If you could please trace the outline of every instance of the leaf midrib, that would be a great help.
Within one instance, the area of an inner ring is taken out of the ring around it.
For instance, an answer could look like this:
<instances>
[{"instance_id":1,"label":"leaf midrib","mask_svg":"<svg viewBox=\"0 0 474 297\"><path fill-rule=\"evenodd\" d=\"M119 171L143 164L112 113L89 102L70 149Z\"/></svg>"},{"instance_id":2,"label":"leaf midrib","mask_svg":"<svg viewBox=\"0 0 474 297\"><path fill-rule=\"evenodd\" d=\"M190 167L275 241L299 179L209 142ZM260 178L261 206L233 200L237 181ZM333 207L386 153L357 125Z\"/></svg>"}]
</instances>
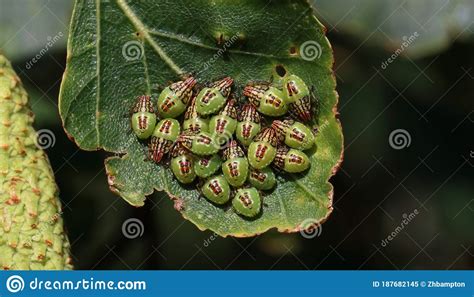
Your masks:
<instances>
[{"instance_id":1,"label":"leaf midrib","mask_svg":"<svg viewBox=\"0 0 474 297\"><path fill-rule=\"evenodd\" d=\"M123 0L117 0L117 3L127 17L139 32L141 32L145 38L169 67L177 74L183 74L184 72L173 60L162 47L158 45L151 35L154 35L178 41L184 43L203 48L216 51L221 50L221 48L208 45L188 39L182 37L176 34L172 34L168 32L164 33L159 31L149 29L139 18L133 11L129 5ZM226 49L230 53L277 59L296 59L304 61L301 57L281 56L257 52L253 52L231 49ZM313 63L318 66L322 66L318 63Z\"/></svg>"},{"instance_id":2,"label":"leaf midrib","mask_svg":"<svg viewBox=\"0 0 474 297\"><path fill-rule=\"evenodd\" d=\"M156 42L150 35L150 31L141 21L124 0L117 0L117 3L127 17L132 23L135 27L143 36L150 44L160 57L176 74L181 74L185 72L177 65L174 62L168 55Z\"/></svg>"}]
</instances>

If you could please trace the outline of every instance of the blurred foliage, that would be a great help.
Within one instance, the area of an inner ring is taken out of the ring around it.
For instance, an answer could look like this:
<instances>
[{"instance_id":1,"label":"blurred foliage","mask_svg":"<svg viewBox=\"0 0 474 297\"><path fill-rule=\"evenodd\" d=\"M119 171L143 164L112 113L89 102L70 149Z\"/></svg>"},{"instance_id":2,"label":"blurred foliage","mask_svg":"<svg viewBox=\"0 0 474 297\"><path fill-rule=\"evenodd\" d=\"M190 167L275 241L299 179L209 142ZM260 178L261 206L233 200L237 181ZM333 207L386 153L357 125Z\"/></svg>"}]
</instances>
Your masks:
<instances>
[{"instance_id":1,"label":"blurred foliage","mask_svg":"<svg viewBox=\"0 0 474 297\"><path fill-rule=\"evenodd\" d=\"M402 0L312 0L312 4L318 14L325 22L329 29L339 31L354 36L360 41L364 42L370 39L373 44L379 45L390 51L394 51L408 38L416 32L419 34L414 43L408 47L404 53L411 57L420 57L435 54L447 48L455 39L472 39L474 32L474 2L470 0L414 0L410 1Z\"/></svg>"},{"instance_id":2,"label":"blurred foliage","mask_svg":"<svg viewBox=\"0 0 474 297\"><path fill-rule=\"evenodd\" d=\"M53 45L57 47L65 47L67 38L67 29L70 17L73 2L64 0L2 0L0 3L0 43L2 50L12 60L17 60L26 57L32 57L40 52L40 50L46 48L48 41L50 41L56 36L61 37Z\"/></svg>"},{"instance_id":3,"label":"blurred foliage","mask_svg":"<svg viewBox=\"0 0 474 297\"><path fill-rule=\"evenodd\" d=\"M472 186L474 157L472 134L474 126L474 73L472 69L474 44L457 40L448 49L444 46L414 61L400 56L383 71L379 66L392 53L369 42L361 44L361 40L350 36L343 30L335 31L326 20L336 59L335 69L340 99L339 109L345 135L345 160L341 170L333 179L335 190L334 202L335 210L330 220L323 225L321 235L309 241L298 234L288 235L271 232L262 236L246 239L219 238L208 232L200 232L173 209L173 203L163 194L154 194L144 207L135 209L109 191L102 162L105 154L80 151L64 134L55 105L66 54L60 47L53 49L29 70L24 67L31 58L30 54L18 57L15 66L29 93L37 93L33 110L44 109L36 114L36 128L49 128L56 134L56 145L47 151L59 184L76 267L80 269L299 269L474 269L473 245L474 190ZM143 236L132 240L124 237L121 230L122 222L131 217L142 219L145 227ZM389 146L388 138L391 131L400 127L409 131L412 141L410 146L402 150L394 150ZM379 244L399 225L404 213L411 213L416 208L421 213L385 248ZM331 1L339 9L352 6ZM412 0L405 2L414 5L423 1Z\"/></svg>"}]
</instances>

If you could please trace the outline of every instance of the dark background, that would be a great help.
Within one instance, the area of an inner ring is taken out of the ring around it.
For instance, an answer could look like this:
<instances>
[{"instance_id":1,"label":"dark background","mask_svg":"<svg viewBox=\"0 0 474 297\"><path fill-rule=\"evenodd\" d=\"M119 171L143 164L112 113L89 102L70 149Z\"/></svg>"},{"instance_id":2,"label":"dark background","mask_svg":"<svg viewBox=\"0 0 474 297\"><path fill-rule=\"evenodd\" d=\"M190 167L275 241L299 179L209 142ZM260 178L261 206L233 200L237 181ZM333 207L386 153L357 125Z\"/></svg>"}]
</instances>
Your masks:
<instances>
[{"instance_id":1,"label":"dark background","mask_svg":"<svg viewBox=\"0 0 474 297\"><path fill-rule=\"evenodd\" d=\"M202 232L181 217L165 194L154 193L143 208L134 208L109 191L103 166L104 152L81 152L66 136L61 126L57 108L57 98L66 55L64 43L67 35L66 26L70 7L56 10L55 1L44 1L40 6L31 8L29 13L58 15L56 27L46 26L42 27L51 37L61 29L65 37L28 70L25 65L37 52L14 53L10 44L22 36L35 39L42 49L47 39L35 35L35 22L17 25L17 30L2 32L1 46L7 55L11 53L15 67L31 96L31 104L36 114L36 129L51 129L56 137L55 145L47 150L60 188L64 207L64 216L72 246L75 268L80 269L474 269L474 196L473 183L474 145L473 141L474 105L474 43L472 38L458 39L454 32L448 44L436 45L425 53L400 56L384 70L380 66L400 45L396 38L389 43L382 42L369 32L363 37L343 29L321 10L321 16L328 28L328 37L333 44L336 63L334 67L338 83L340 117L345 137L345 158L341 169L331 181L334 185L334 213L322 227L320 236L307 240L299 234L280 234L273 232L249 239L220 238L210 232ZM122 233L122 223L129 218L139 218L145 225L143 236L128 240ZM389 134L396 129L404 129L410 134L410 146L397 150L389 145ZM404 215L418 212L414 219L385 246L381 243L400 225ZM3 22L9 18L6 4L0 7ZM23 1L26 6L33 1Z\"/></svg>"}]
</instances>

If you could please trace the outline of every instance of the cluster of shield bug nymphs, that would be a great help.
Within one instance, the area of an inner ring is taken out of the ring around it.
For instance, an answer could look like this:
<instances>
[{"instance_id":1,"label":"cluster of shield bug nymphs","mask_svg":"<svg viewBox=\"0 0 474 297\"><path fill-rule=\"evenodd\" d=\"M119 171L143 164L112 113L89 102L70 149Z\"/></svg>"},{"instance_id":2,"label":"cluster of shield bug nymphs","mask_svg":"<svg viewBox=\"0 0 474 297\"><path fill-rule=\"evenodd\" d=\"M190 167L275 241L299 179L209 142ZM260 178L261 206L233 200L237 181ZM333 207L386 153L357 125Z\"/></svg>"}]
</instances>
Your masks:
<instances>
[{"instance_id":1,"label":"cluster of shield bug nymphs","mask_svg":"<svg viewBox=\"0 0 474 297\"><path fill-rule=\"evenodd\" d=\"M286 75L280 87L266 82L252 82L244 86L242 102L238 102L234 97L232 78L226 77L199 88L195 78L190 76L185 79L173 83L164 89L155 103L150 96L140 96L135 104L131 121L132 128L138 138L144 140L149 139L149 158L157 163L169 160L169 167L178 181L183 184L190 184L195 182L203 196L213 203L219 205L226 205L230 200L235 211L243 217L253 217L261 213L263 195L275 187L276 181L274 170L278 172L284 171L292 173L302 172L310 168L310 160L305 151L313 147L315 140L313 132L307 125L312 118L310 89L302 79L295 75Z\"/></svg>"}]
</instances>

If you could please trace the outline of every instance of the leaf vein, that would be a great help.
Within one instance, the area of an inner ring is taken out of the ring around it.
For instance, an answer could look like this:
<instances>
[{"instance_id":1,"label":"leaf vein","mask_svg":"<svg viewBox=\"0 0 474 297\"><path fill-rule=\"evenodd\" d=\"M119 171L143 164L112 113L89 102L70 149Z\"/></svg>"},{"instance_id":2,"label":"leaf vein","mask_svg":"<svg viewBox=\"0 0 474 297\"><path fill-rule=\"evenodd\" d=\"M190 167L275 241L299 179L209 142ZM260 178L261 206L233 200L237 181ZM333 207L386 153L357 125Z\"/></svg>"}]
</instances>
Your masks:
<instances>
[{"instance_id":1,"label":"leaf vein","mask_svg":"<svg viewBox=\"0 0 474 297\"><path fill-rule=\"evenodd\" d=\"M151 89L149 73L148 66L148 62L147 62L145 46L143 46L143 53L142 60L144 68L145 76L147 87L147 95L151 95Z\"/></svg>"},{"instance_id":2,"label":"leaf vein","mask_svg":"<svg viewBox=\"0 0 474 297\"><path fill-rule=\"evenodd\" d=\"M314 200L324 206L324 202L319 199L318 196L305 185L304 185L300 179L294 177L294 175L291 175L291 178L295 184L307 194Z\"/></svg>"},{"instance_id":3,"label":"leaf vein","mask_svg":"<svg viewBox=\"0 0 474 297\"><path fill-rule=\"evenodd\" d=\"M161 37L179 41L180 42L210 50L218 51L223 49L218 47L207 45L201 42L195 41L188 38L185 38L179 35L167 32L163 32L152 30L148 31L152 35L160 36ZM277 59L297 59L304 60L300 57L284 56L278 56L276 55L257 52L253 52L231 49L227 49L228 52L231 53L243 55L247 55L261 57Z\"/></svg>"},{"instance_id":4,"label":"leaf vein","mask_svg":"<svg viewBox=\"0 0 474 297\"><path fill-rule=\"evenodd\" d=\"M141 21L124 0L117 0L117 3L122 10L137 30L142 33L144 37L149 43L157 53L160 57L173 71L178 74L182 74L183 72L179 66L175 64L173 60L169 56L151 36L149 33L150 31Z\"/></svg>"}]
</instances>

